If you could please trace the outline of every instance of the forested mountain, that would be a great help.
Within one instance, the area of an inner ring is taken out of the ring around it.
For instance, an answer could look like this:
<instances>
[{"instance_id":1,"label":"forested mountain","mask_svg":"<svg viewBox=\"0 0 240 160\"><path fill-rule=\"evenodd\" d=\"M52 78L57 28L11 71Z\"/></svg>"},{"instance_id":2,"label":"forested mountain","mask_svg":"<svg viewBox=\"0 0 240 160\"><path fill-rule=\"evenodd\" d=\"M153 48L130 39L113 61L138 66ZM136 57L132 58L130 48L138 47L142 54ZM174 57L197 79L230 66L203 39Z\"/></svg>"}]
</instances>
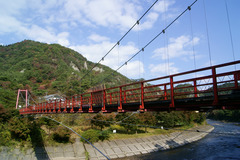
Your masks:
<instances>
[{"instance_id":1,"label":"forested mountain","mask_svg":"<svg viewBox=\"0 0 240 160\"><path fill-rule=\"evenodd\" d=\"M57 44L48 44L27 40L24 41L6 46L0 46L0 104L6 107L13 107L15 104L18 89L28 89L35 97L57 93L66 96L70 96L77 93L81 93L92 87L102 82L108 87L112 85L118 85L124 82L130 82L127 78L118 73L115 74L106 80L101 81L114 71L108 67L103 65L99 65L87 76L83 79L80 78L87 73L94 65L94 63L89 61L79 53L70 49Z\"/></svg>"}]
</instances>

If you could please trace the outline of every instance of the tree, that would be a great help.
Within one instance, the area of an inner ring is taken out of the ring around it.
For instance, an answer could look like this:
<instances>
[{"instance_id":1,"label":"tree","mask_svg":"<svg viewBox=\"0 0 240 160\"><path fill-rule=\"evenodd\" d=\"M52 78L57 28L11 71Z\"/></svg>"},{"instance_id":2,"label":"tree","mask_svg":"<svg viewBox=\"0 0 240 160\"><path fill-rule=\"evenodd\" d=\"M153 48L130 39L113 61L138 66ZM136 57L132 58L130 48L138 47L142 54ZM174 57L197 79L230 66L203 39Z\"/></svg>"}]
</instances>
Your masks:
<instances>
[{"instance_id":1,"label":"tree","mask_svg":"<svg viewBox=\"0 0 240 160\"><path fill-rule=\"evenodd\" d=\"M30 125L30 123L27 118L21 118L21 119L18 117L12 117L9 121L9 129L11 132L13 138L20 140L27 140L30 135L31 130Z\"/></svg>"},{"instance_id":2,"label":"tree","mask_svg":"<svg viewBox=\"0 0 240 160\"><path fill-rule=\"evenodd\" d=\"M116 120L121 122L120 125L124 127L127 131L128 134L129 132L130 131L136 131L137 129L137 125L139 124L139 120L136 116L131 114L132 113L121 113L116 116Z\"/></svg>"},{"instance_id":3,"label":"tree","mask_svg":"<svg viewBox=\"0 0 240 160\"><path fill-rule=\"evenodd\" d=\"M0 87L0 104L1 104L6 108L14 108L12 107L16 105L16 94L13 90L9 89L1 89ZM0 84L1 86L1 82Z\"/></svg>"},{"instance_id":4,"label":"tree","mask_svg":"<svg viewBox=\"0 0 240 160\"><path fill-rule=\"evenodd\" d=\"M7 125L1 124L0 122L0 140L1 138L0 142L0 146L9 146L7 145L11 144L11 132L8 130Z\"/></svg>"},{"instance_id":5,"label":"tree","mask_svg":"<svg viewBox=\"0 0 240 160\"><path fill-rule=\"evenodd\" d=\"M175 94L179 93L180 95L174 97L181 98L189 98L193 96L194 90L194 86L193 86L190 84L181 84L177 85L174 89L174 93L177 93Z\"/></svg>"},{"instance_id":6,"label":"tree","mask_svg":"<svg viewBox=\"0 0 240 160\"><path fill-rule=\"evenodd\" d=\"M90 129L86 131L82 134L82 138L83 137L89 141L89 142L93 143L99 141L100 131L98 130L92 129ZM83 139L80 140L85 143L87 142Z\"/></svg>"},{"instance_id":7,"label":"tree","mask_svg":"<svg viewBox=\"0 0 240 160\"><path fill-rule=\"evenodd\" d=\"M145 112L140 114L139 113L138 117L140 121L141 124L144 125L145 125L145 132L147 132L147 126L151 126L155 125L157 121L156 118L153 114L154 113L149 112Z\"/></svg>"},{"instance_id":8,"label":"tree","mask_svg":"<svg viewBox=\"0 0 240 160\"><path fill-rule=\"evenodd\" d=\"M93 129L90 129L88 130L84 132L83 131L82 137L83 137L88 140L88 141L92 143L96 142L100 140L102 141L109 138L109 132L108 130L102 131L97 130ZM86 141L82 138L81 140L82 142L86 143Z\"/></svg>"},{"instance_id":9,"label":"tree","mask_svg":"<svg viewBox=\"0 0 240 160\"><path fill-rule=\"evenodd\" d=\"M52 120L47 118L41 117L41 119L40 117L38 121L40 125L46 125L46 126L48 129L48 134L50 134L50 130L52 130L52 129L57 127L59 124L56 122Z\"/></svg>"},{"instance_id":10,"label":"tree","mask_svg":"<svg viewBox=\"0 0 240 160\"><path fill-rule=\"evenodd\" d=\"M91 121L91 124L97 127L100 127L101 131L102 131L103 128L106 127L110 126L110 123L106 122L107 120L107 118L101 113L99 113L95 115Z\"/></svg>"},{"instance_id":11,"label":"tree","mask_svg":"<svg viewBox=\"0 0 240 160\"><path fill-rule=\"evenodd\" d=\"M52 135L53 139L58 142L61 143L65 143L69 142L70 138L71 131L68 129L62 126L58 126L55 131Z\"/></svg>"},{"instance_id":12,"label":"tree","mask_svg":"<svg viewBox=\"0 0 240 160\"><path fill-rule=\"evenodd\" d=\"M11 118L15 116L19 116L19 111L15 109L4 108L2 104L0 104L0 122L4 123L8 122Z\"/></svg>"}]
</instances>

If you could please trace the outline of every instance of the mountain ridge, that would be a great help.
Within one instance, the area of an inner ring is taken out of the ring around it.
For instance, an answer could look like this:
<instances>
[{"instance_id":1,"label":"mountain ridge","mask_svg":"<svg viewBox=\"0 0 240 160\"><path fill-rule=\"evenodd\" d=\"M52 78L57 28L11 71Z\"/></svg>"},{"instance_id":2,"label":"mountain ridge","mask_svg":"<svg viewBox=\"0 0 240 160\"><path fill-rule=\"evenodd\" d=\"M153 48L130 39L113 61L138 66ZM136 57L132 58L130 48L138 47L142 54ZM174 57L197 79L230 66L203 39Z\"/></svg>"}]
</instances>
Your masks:
<instances>
[{"instance_id":1,"label":"mountain ridge","mask_svg":"<svg viewBox=\"0 0 240 160\"><path fill-rule=\"evenodd\" d=\"M107 87L118 85L124 82L131 82L128 78L119 73L115 73L112 69L99 63L91 72L90 69L96 64L90 61L89 61L79 53L73 50L57 44L50 44L42 43L30 40L24 40L24 41L4 46L0 46L0 95L0 104L8 107L13 105L16 101L17 91L19 89L27 89L35 96L43 96L47 94L51 94L58 93L62 95L69 96L85 92L88 89L95 86L101 82L105 83ZM104 79L113 72L115 78ZM81 77L89 72L89 74L83 80ZM9 104L8 101L12 101Z\"/></svg>"}]
</instances>

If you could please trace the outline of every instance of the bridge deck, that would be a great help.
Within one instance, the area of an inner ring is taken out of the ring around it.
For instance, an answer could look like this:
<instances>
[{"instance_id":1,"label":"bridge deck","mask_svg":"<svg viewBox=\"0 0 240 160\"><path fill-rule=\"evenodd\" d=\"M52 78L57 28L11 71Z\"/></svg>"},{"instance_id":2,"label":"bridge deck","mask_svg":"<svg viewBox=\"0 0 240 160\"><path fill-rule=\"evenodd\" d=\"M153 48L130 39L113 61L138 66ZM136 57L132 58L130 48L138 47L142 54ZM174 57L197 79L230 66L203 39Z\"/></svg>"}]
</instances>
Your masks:
<instances>
[{"instance_id":1,"label":"bridge deck","mask_svg":"<svg viewBox=\"0 0 240 160\"><path fill-rule=\"evenodd\" d=\"M23 108L19 110L21 114L59 113L63 112L68 113L81 112L79 113L94 112L117 112L140 111L142 112L147 111L160 111L183 110L192 110L205 111L211 109L219 109L223 108L236 109L240 109L240 70L229 70L229 66L240 64L240 61L232 62L204 68L163 77L119 86L90 92L62 99L40 103L26 108ZM204 72L205 76L195 76L198 75L202 75Z\"/></svg>"}]
</instances>

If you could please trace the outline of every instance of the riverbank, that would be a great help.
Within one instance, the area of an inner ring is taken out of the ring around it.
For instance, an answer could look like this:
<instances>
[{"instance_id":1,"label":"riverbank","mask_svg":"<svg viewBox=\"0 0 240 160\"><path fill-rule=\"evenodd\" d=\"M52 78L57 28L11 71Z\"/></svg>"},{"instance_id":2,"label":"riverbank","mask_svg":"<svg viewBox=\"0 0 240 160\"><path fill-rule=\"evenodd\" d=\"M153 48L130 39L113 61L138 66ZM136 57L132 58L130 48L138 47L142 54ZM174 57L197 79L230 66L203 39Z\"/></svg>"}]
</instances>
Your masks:
<instances>
[{"instance_id":1,"label":"riverbank","mask_svg":"<svg viewBox=\"0 0 240 160\"><path fill-rule=\"evenodd\" d=\"M123 160L157 160L161 159L166 160L171 160L175 159L180 160L193 160L191 159L198 160L239 160L240 154L240 127L235 125L234 123L224 123L219 121L207 120L208 124L214 126L214 130L202 139L198 141L176 148L158 152L151 152L151 153L134 156L123 158L120 159Z\"/></svg>"},{"instance_id":2,"label":"riverbank","mask_svg":"<svg viewBox=\"0 0 240 160\"><path fill-rule=\"evenodd\" d=\"M94 146L98 148L101 152L111 159L122 158L131 156L144 154L178 147L198 140L205 136L215 128L206 124L202 126L196 127L189 129L191 131L179 131L164 135L156 135L147 137L139 138L121 139L94 143ZM7 150L5 147L0 153L0 159L12 160L13 159L21 159L34 160L38 159L67 160L84 160L88 157L90 160L94 160L107 159L89 144L84 144L78 139L76 139L76 142L72 144L61 145L56 147L47 146L43 149L39 148L31 149L25 152L25 155L17 149L11 150L11 154L7 154Z\"/></svg>"},{"instance_id":3,"label":"riverbank","mask_svg":"<svg viewBox=\"0 0 240 160\"><path fill-rule=\"evenodd\" d=\"M94 145L108 157L111 159L120 158L131 156L135 155L144 154L161 150L165 150L178 147L198 140L204 137L205 136L215 128L206 124L205 126L201 126L197 127L191 129L191 131L179 131L166 135L158 135L141 138L135 138L120 140L107 141L95 143ZM89 145L85 145L87 150L89 154L89 158L92 160L104 159L105 158L101 155Z\"/></svg>"},{"instance_id":4,"label":"riverbank","mask_svg":"<svg viewBox=\"0 0 240 160\"><path fill-rule=\"evenodd\" d=\"M123 139L107 141L100 142L94 143L94 146L98 148L101 152L111 159L115 159L120 158L137 155L144 154L161 150L165 150L177 147L199 140L205 136L215 128L209 125L205 125L189 129L192 131L179 131L164 135L158 135L141 138L137 138ZM59 147L46 147L49 157L55 160L62 158L62 159L77 160L83 160L87 157L92 160L107 159L89 144L84 144L77 140L75 144ZM84 147L88 153L89 154L85 154Z\"/></svg>"}]
</instances>

